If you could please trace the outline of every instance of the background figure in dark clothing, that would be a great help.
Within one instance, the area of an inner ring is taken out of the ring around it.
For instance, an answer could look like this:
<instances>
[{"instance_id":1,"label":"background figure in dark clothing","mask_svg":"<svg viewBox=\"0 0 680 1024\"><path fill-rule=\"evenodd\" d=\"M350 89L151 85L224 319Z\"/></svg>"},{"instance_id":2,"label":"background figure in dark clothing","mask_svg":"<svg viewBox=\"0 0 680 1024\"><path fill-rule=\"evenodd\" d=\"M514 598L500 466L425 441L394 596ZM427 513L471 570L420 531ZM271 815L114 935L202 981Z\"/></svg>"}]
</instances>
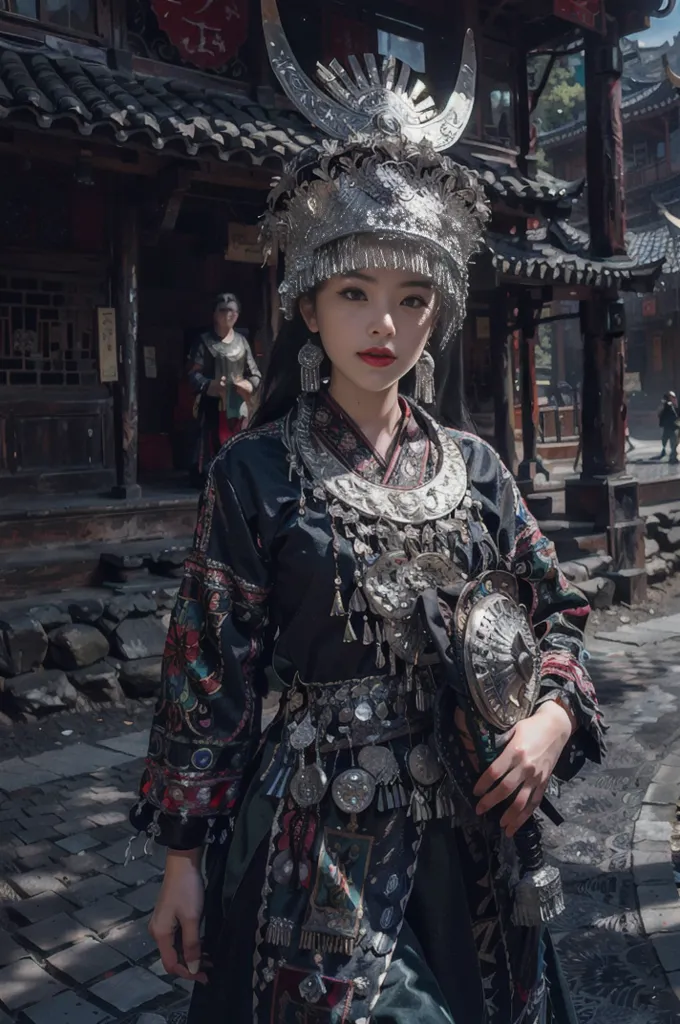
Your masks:
<instances>
[{"instance_id":1,"label":"background figure in dark clothing","mask_svg":"<svg viewBox=\"0 0 680 1024\"><path fill-rule=\"evenodd\" d=\"M194 415L198 421L199 433L192 475L198 486L202 484L209 465L224 443L246 426L248 413L247 402L259 388L261 376L246 338L235 330L241 308L237 297L229 292L217 295L213 315L213 329L202 334L190 352L188 367L188 376L191 387L196 396Z\"/></svg>"},{"instance_id":2,"label":"background figure in dark clothing","mask_svg":"<svg viewBox=\"0 0 680 1024\"><path fill-rule=\"evenodd\" d=\"M659 457L663 458L666 453L666 445L669 444L669 462L677 464L677 426L678 414L677 399L675 393L671 391L665 394L659 412L659 424L662 430L662 450Z\"/></svg>"}]
</instances>

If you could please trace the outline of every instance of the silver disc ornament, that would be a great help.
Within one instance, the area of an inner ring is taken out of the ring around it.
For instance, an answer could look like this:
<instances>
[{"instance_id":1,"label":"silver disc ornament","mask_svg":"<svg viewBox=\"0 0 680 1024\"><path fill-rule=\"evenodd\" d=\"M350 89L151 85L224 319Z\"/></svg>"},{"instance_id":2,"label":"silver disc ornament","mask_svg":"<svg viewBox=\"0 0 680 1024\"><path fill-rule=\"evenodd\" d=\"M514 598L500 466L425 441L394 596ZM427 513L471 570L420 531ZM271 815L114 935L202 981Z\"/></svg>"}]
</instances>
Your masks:
<instances>
[{"instance_id":1,"label":"silver disc ornament","mask_svg":"<svg viewBox=\"0 0 680 1024\"><path fill-rule=\"evenodd\" d=\"M317 763L298 769L291 780L290 787L290 793L296 804L302 808L314 806L322 800L328 787L328 779L322 768Z\"/></svg>"},{"instance_id":2,"label":"silver disc ornament","mask_svg":"<svg viewBox=\"0 0 680 1024\"><path fill-rule=\"evenodd\" d=\"M412 615L420 594L433 587L450 585L460 578L460 573L449 557L435 553L423 553L411 558L402 550L384 553L364 573L363 590L370 608L377 616L389 620L402 620Z\"/></svg>"},{"instance_id":3,"label":"silver disc ornament","mask_svg":"<svg viewBox=\"0 0 680 1024\"><path fill-rule=\"evenodd\" d=\"M408 761L409 770L414 781L422 786L431 786L442 778L444 771L435 753L428 744L420 743L411 750Z\"/></svg>"},{"instance_id":4,"label":"silver disc ornament","mask_svg":"<svg viewBox=\"0 0 680 1024\"><path fill-rule=\"evenodd\" d=\"M360 750L357 759L360 767L370 774L378 785L389 785L396 779L399 770L396 758L389 748L381 746L366 746Z\"/></svg>"},{"instance_id":5,"label":"silver disc ornament","mask_svg":"<svg viewBox=\"0 0 680 1024\"><path fill-rule=\"evenodd\" d=\"M477 579L470 582L462 589L455 608L454 617L455 632L460 650L462 648L466 626L471 610L479 600L494 593L504 593L516 602L519 596L518 584L516 578L509 573L499 570L493 570L485 573Z\"/></svg>"},{"instance_id":6,"label":"silver disc ornament","mask_svg":"<svg viewBox=\"0 0 680 1024\"><path fill-rule=\"evenodd\" d=\"M539 691L540 683L541 652L525 609L505 593L496 592L480 599L472 607L466 624L463 649L465 672L471 696L483 718L493 727L503 733L531 714Z\"/></svg>"},{"instance_id":7,"label":"silver disc ornament","mask_svg":"<svg viewBox=\"0 0 680 1024\"><path fill-rule=\"evenodd\" d=\"M340 810L349 814L357 814L366 810L371 804L374 798L376 790L376 781L367 771L361 768L350 768L336 777L332 785L332 794L334 801Z\"/></svg>"}]
</instances>

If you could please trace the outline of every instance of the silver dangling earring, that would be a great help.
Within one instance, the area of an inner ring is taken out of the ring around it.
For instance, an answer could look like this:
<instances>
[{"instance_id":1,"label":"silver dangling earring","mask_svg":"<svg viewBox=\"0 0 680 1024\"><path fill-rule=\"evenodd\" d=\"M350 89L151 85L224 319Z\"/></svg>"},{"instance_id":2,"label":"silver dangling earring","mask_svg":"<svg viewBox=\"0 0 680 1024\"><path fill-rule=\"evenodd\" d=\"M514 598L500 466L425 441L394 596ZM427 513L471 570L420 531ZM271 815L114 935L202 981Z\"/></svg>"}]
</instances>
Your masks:
<instances>
[{"instance_id":1,"label":"silver dangling earring","mask_svg":"<svg viewBox=\"0 0 680 1024\"><path fill-rule=\"evenodd\" d=\"M300 373L301 387L303 392L319 392L321 385L320 368L324 358L324 352L321 346L314 344L310 339L300 349L298 355L298 362L301 368Z\"/></svg>"},{"instance_id":2,"label":"silver dangling earring","mask_svg":"<svg viewBox=\"0 0 680 1024\"><path fill-rule=\"evenodd\" d=\"M416 401L421 403L430 405L434 403L435 399L434 373L435 365L433 358L427 351L423 351L421 356L416 363L415 372L415 383L414 396Z\"/></svg>"}]
</instances>

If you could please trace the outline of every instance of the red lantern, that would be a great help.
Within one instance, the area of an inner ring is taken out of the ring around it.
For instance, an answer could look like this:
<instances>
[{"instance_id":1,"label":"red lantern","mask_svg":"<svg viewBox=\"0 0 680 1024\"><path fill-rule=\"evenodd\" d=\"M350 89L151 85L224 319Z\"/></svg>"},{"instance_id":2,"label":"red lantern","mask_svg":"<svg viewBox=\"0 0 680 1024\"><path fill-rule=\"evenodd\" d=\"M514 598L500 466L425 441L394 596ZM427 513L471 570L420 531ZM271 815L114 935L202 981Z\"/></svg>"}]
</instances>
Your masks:
<instances>
[{"instance_id":1,"label":"red lantern","mask_svg":"<svg viewBox=\"0 0 680 1024\"><path fill-rule=\"evenodd\" d=\"M165 32L184 60L198 67L215 69L223 67L238 51L247 39L248 31L248 0L150 0L161 30Z\"/></svg>"}]
</instances>

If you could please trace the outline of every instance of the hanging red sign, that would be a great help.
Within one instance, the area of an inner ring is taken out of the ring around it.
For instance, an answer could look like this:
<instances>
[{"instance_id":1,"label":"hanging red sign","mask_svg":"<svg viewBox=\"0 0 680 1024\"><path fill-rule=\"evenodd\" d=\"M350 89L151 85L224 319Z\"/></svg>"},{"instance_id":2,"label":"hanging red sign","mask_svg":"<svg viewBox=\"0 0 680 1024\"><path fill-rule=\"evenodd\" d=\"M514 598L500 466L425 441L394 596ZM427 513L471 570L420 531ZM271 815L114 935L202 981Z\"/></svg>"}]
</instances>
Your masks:
<instances>
[{"instance_id":1,"label":"hanging red sign","mask_svg":"<svg viewBox=\"0 0 680 1024\"><path fill-rule=\"evenodd\" d=\"M215 69L223 66L235 55L246 40L248 33L248 0L150 0L161 30L165 32L184 60L198 67Z\"/></svg>"},{"instance_id":2,"label":"hanging red sign","mask_svg":"<svg viewBox=\"0 0 680 1024\"><path fill-rule=\"evenodd\" d=\"M554 14L559 18L576 24L584 28L604 34L606 29L604 0L554 0Z\"/></svg>"}]
</instances>

